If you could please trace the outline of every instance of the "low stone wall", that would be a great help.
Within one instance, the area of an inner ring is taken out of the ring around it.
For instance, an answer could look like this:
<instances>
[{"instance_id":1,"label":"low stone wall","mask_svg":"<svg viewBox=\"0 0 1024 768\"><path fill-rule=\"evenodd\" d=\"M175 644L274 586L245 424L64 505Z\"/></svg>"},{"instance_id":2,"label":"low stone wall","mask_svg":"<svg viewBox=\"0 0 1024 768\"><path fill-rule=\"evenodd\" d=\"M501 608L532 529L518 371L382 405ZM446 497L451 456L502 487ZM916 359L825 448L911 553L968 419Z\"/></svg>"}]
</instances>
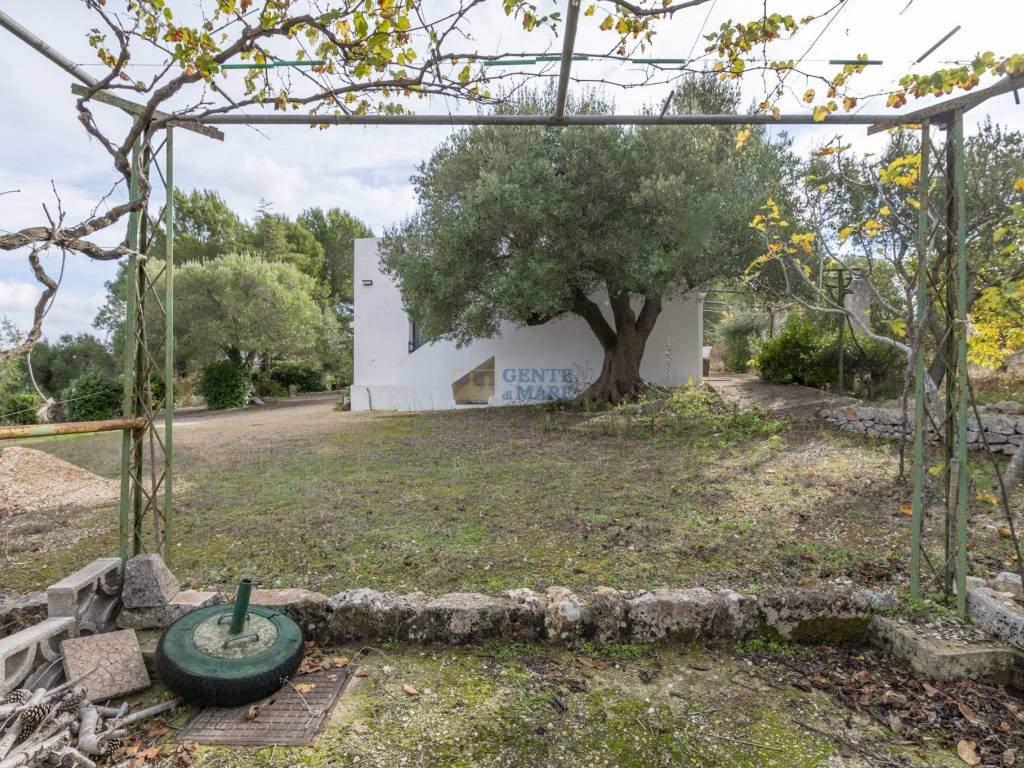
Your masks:
<instances>
[{"instance_id":1,"label":"low stone wall","mask_svg":"<svg viewBox=\"0 0 1024 768\"><path fill-rule=\"evenodd\" d=\"M331 597L303 590L260 590L253 601L271 605L297 621L308 637L323 644L354 641L404 641L431 644L464 644L490 639L548 642L572 646L584 640L600 643L649 643L667 639L711 645L740 641L755 636L777 637L800 642L863 642L873 613L897 606L895 592L839 585L825 585L817 587L768 590L756 596L726 589L713 591L704 588L662 589L630 593L602 586L585 595L557 585L542 592L525 589L512 590L495 596L475 593L449 593L433 599L420 592L401 595L366 589L349 590Z\"/></svg>"},{"instance_id":2,"label":"low stone wall","mask_svg":"<svg viewBox=\"0 0 1024 768\"><path fill-rule=\"evenodd\" d=\"M900 437L903 420L902 411L898 409L860 405L848 406L822 409L819 413L820 417L844 430L879 437L896 439ZM981 418L985 438L992 451L1013 454L1024 442L1024 416L999 413L982 413ZM968 442L971 450L981 450L984 445L976 420L972 413L968 426ZM913 414L909 413L907 422L907 440L913 439ZM926 439L934 442L937 438L935 432L929 428Z\"/></svg>"}]
</instances>

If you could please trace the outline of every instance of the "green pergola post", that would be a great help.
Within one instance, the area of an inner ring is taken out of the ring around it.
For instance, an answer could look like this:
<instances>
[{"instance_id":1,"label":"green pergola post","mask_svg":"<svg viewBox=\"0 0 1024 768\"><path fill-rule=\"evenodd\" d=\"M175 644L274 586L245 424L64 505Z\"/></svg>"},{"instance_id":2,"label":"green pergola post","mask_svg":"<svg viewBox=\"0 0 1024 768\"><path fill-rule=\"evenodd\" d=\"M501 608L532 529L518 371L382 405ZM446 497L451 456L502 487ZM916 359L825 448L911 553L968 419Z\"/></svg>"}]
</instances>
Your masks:
<instances>
[{"instance_id":1,"label":"green pergola post","mask_svg":"<svg viewBox=\"0 0 1024 768\"><path fill-rule=\"evenodd\" d=\"M953 204L956 227L956 284L957 390L956 410L956 454L958 465L957 490L957 534L956 567L957 609L961 618L966 618L967 526L970 504L969 493L968 440L967 436L969 387L967 356L967 278L965 187L963 121L963 110L956 110L953 116L949 141L953 141L953 182L952 186Z\"/></svg>"},{"instance_id":2,"label":"green pergola post","mask_svg":"<svg viewBox=\"0 0 1024 768\"><path fill-rule=\"evenodd\" d=\"M137 416L135 404L135 333L137 283L140 215L138 211L133 211L129 214L127 244L130 252L127 271L128 289L125 321L123 374L122 418L132 418ZM128 543L133 490L130 478L131 464L131 454L134 448L132 433L125 429L122 433L119 521L119 555L123 566L129 556ZM141 171L140 143L137 139L131 154L132 171L129 187L129 201L135 203L139 196L139 175Z\"/></svg>"},{"instance_id":3,"label":"green pergola post","mask_svg":"<svg viewBox=\"0 0 1024 768\"><path fill-rule=\"evenodd\" d=\"M916 294L918 328L914 332L917 343L915 354L915 397L912 512L910 594L913 599L921 596L920 581L922 546L923 513L925 418L925 374L924 335L929 307L927 246L929 217L928 199L930 168L929 164L930 144L930 125L928 120L923 120L921 128L919 187L918 197L919 205L917 229L918 263Z\"/></svg>"},{"instance_id":4,"label":"green pergola post","mask_svg":"<svg viewBox=\"0 0 1024 768\"><path fill-rule=\"evenodd\" d=\"M174 383L174 257L173 250L174 228L173 137L173 128L167 127L166 132L165 159L165 291L164 296L165 336L164 437L163 441L164 453L164 560L169 566L172 554L172 529L173 435Z\"/></svg>"}]
</instances>

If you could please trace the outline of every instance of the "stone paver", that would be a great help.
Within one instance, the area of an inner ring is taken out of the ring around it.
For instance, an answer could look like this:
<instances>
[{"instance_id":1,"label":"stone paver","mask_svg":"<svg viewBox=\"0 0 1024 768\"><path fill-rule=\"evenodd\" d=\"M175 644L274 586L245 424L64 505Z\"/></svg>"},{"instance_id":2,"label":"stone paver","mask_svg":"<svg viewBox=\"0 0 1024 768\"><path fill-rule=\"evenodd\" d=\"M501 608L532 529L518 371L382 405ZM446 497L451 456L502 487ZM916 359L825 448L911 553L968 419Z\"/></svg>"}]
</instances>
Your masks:
<instances>
[{"instance_id":1,"label":"stone paver","mask_svg":"<svg viewBox=\"0 0 1024 768\"><path fill-rule=\"evenodd\" d=\"M65 674L69 680L81 680L90 701L104 700L149 687L150 680L135 632L131 630L117 631L65 640L61 644Z\"/></svg>"}]
</instances>

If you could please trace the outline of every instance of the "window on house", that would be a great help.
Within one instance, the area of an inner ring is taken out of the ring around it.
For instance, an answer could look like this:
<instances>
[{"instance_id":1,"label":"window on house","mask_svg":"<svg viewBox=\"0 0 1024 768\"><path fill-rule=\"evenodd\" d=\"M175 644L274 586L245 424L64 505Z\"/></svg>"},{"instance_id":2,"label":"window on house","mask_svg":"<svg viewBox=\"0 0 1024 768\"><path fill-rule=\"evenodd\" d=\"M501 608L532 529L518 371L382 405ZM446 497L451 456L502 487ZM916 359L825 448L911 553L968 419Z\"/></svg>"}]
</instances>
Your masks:
<instances>
[{"instance_id":1,"label":"window on house","mask_svg":"<svg viewBox=\"0 0 1024 768\"><path fill-rule=\"evenodd\" d=\"M415 322L410 320L409 327L409 337L408 348L410 353L413 352L425 343L420 325Z\"/></svg>"}]
</instances>

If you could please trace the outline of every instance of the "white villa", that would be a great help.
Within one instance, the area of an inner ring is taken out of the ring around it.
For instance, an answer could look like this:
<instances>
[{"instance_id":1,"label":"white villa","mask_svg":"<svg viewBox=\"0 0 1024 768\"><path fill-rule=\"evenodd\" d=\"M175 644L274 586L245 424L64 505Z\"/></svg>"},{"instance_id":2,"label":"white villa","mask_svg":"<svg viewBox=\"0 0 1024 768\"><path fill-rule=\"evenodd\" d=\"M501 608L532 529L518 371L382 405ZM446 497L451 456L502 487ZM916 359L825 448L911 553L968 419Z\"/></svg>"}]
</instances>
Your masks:
<instances>
[{"instance_id":1,"label":"white villa","mask_svg":"<svg viewBox=\"0 0 1024 768\"><path fill-rule=\"evenodd\" d=\"M403 308L400 292L394 280L380 271L377 239L369 238L355 241L354 288L354 379L351 388L352 410L414 411L531 403L572 396L597 378L604 357L600 344L582 319L569 314L537 327L504 326L495 338L481 339L461 348L448 341L424 342ZM648 381L676 387L690 380L700 383L702 374L703 294L692 293L667 300L646 346L640 374Z\"/></svg>"}]
</instances>

